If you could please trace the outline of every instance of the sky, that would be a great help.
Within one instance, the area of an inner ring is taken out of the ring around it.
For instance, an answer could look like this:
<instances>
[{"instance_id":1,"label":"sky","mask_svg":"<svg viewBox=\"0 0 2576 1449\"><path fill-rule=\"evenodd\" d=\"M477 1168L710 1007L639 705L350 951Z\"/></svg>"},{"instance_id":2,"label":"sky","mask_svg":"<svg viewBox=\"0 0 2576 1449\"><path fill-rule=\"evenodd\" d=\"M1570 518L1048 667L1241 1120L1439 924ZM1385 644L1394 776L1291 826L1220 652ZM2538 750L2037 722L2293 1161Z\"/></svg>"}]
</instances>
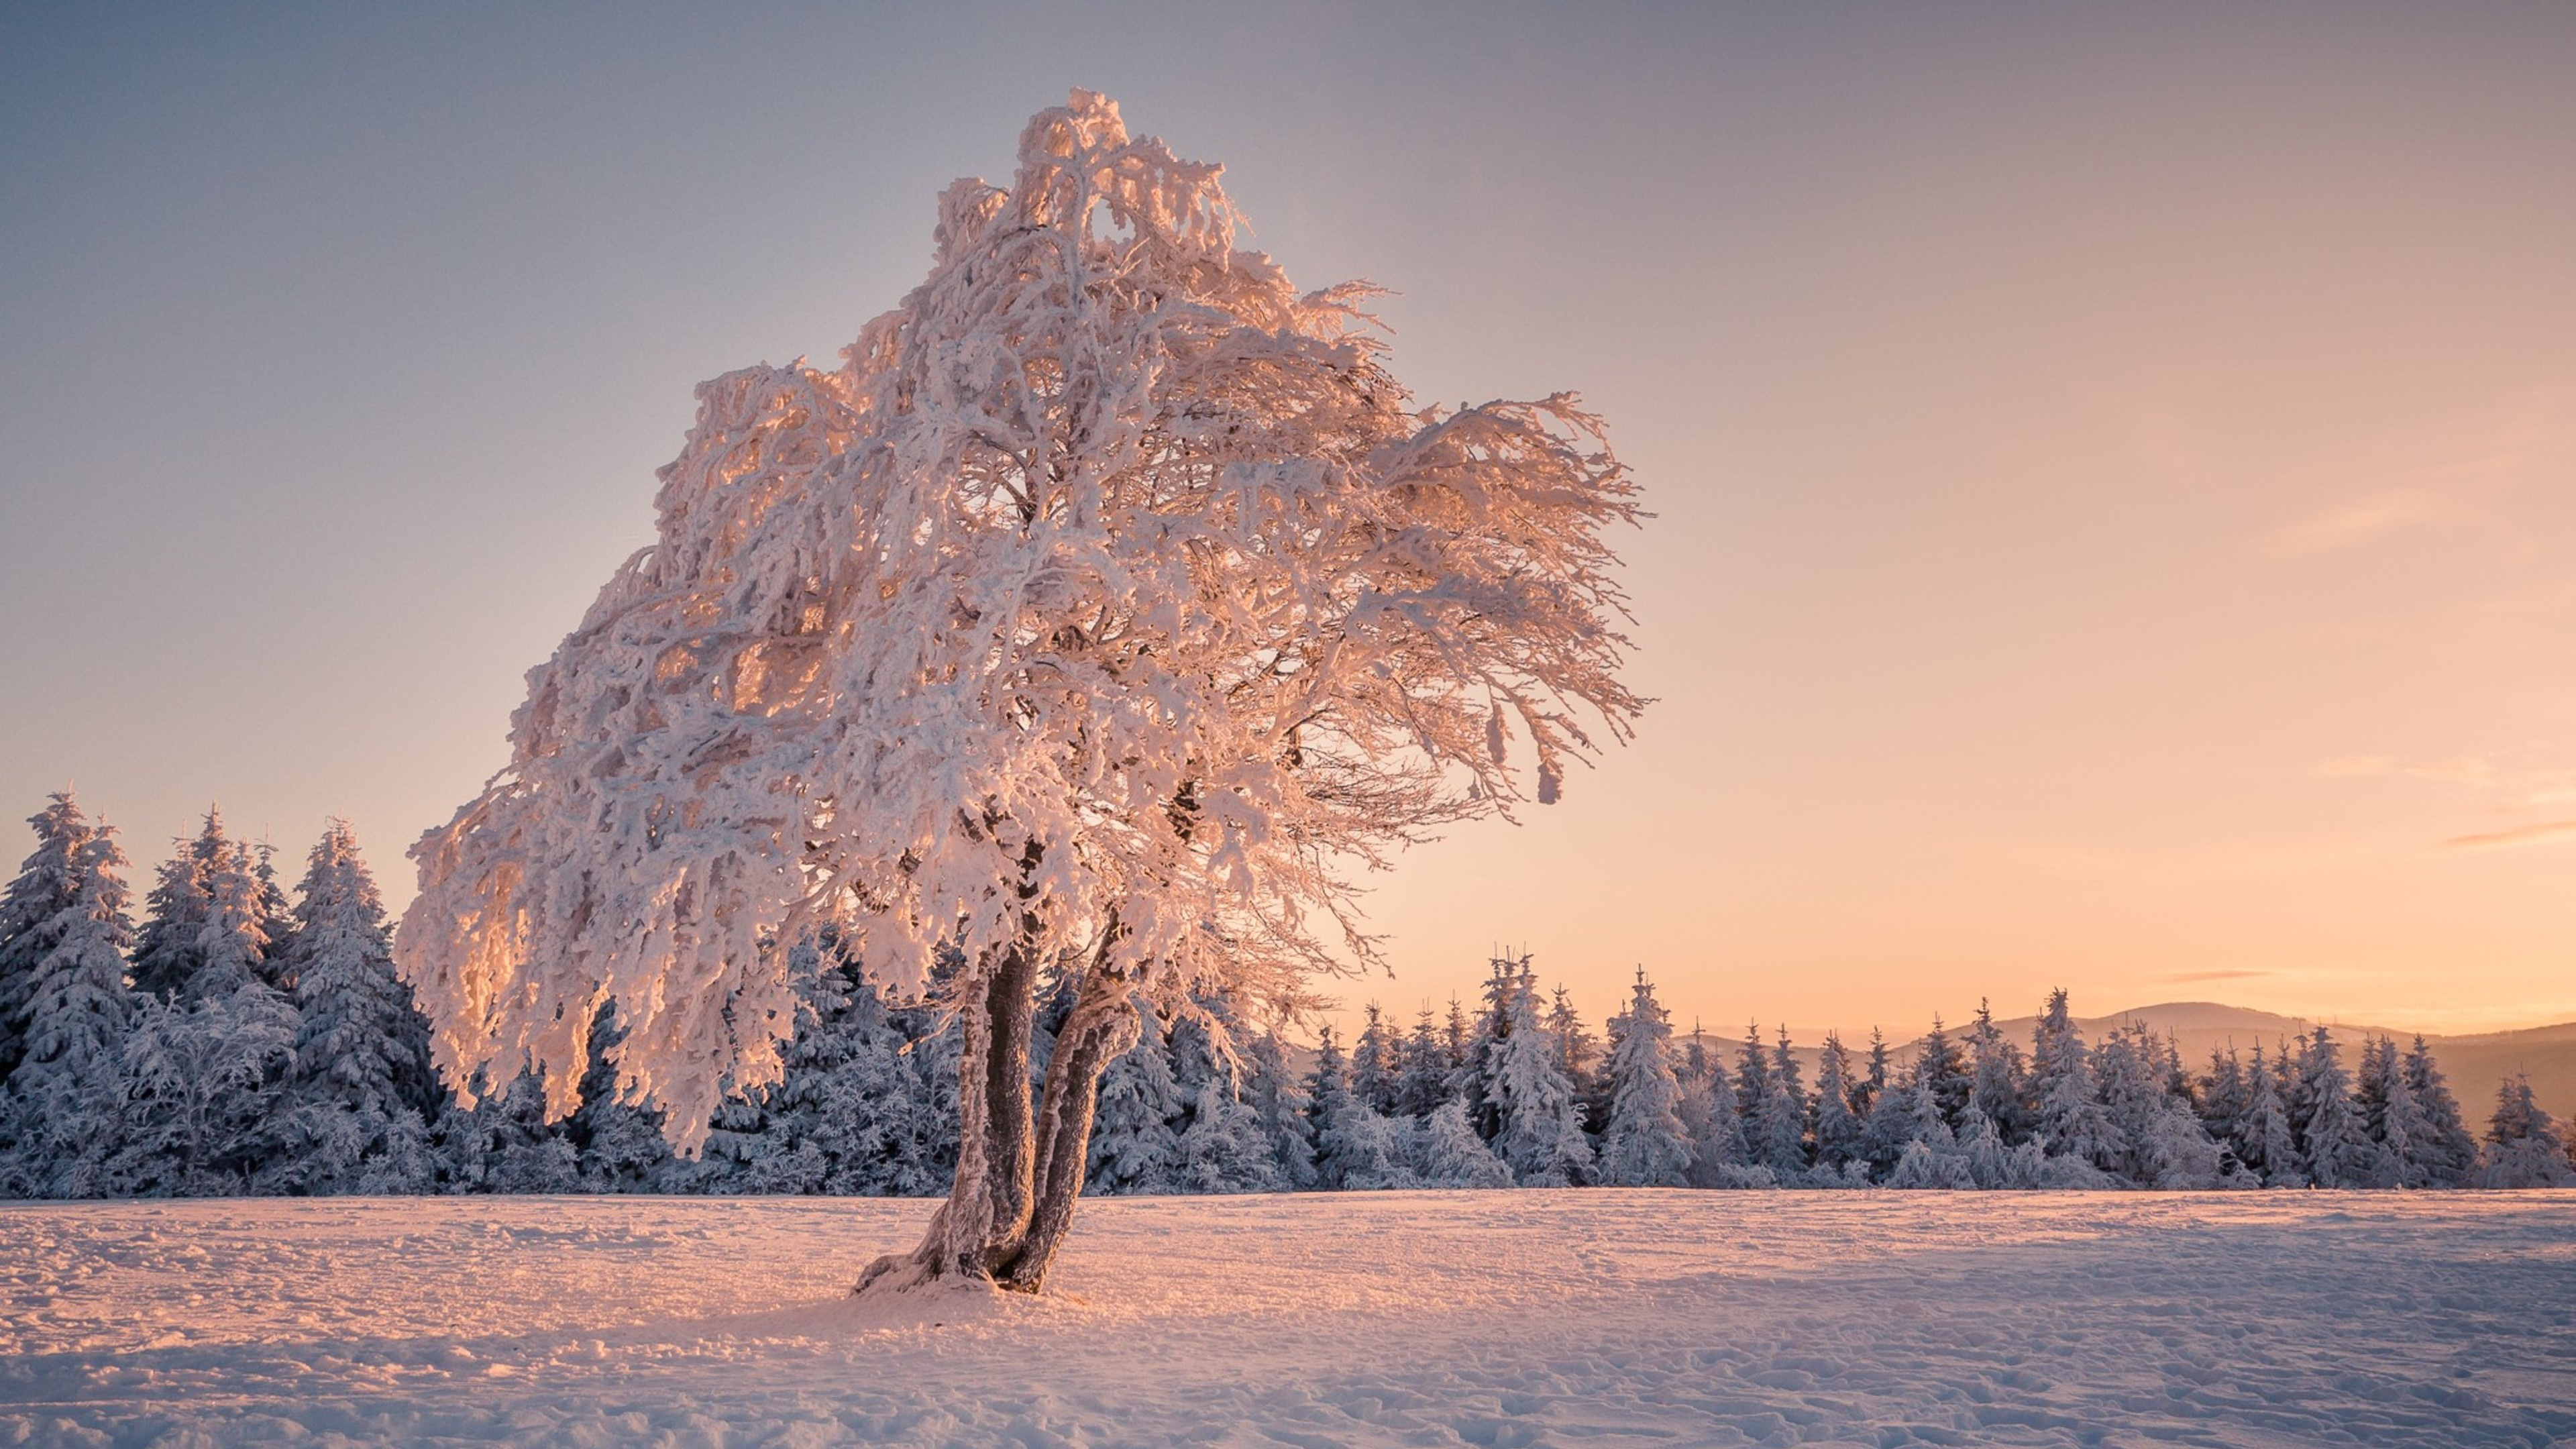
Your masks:
<instances>
[{"instance_id":1,"label":"sky","mask_svg":"<svg viewBox=\"0 0 2576 1449\"><path fill-rule=\"evenodd\" d=\"M679 450L697 381L755 361L826 360L927 271L933 196L958 175L1007 179L1021 122L1077 85L1112 94L1134 128L1221 163L1252 234L1305 287L1362 276L1388 287L1396 373L1426 402L1582 392L1645 488L1651 523L1619 541L1635 606L1641 733L1520 824L1462 827L1372 884L1394 974L1331 987L1398 1012L1467 995L1501 946L1604 1016L1643 965L1680 1025L1912 1030L1990 998L2016 1016L2062 985L2086 1014L2180 998L2437 1031L2576 1019L2576 85L2576 11L2561 7L2101 6L242 7L0 6L0 813L29 815L67 781L121 829L142 873L206 807L299 857L333 813L351 819L395 902L412 893L404 849L505 763L508 711L616 564L652 537L653 470Z\"/></svg>"}]
</instances>

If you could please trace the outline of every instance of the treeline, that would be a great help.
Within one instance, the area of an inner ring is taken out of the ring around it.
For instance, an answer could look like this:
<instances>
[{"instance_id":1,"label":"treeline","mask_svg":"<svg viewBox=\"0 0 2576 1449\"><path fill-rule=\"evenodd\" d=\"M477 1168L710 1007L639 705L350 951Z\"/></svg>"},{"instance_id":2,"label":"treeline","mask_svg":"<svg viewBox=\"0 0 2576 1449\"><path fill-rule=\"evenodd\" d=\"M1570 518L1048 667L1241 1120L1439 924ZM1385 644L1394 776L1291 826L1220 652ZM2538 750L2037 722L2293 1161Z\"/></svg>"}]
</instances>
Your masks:
<instances>
[{"instance_id":1,"label":"treeline","mask_svg":"<svg viewBox=\"0 0 2576 1449\"><path fill-rule=\"evenodd\" d=\"M1543 996L1527 957L1496 962L1476 1011L1457 1001L1400 1029L1373 1006L1348 1050L1329 1029L1302 1066L1274 1034L1252 1032L1222 997L1144 1012L1138 1043L1103 1078L1090 1163L1091 1190L1124 1193L1614 1184L1715 1187L2511 1187L2576 1183L2564 1136L2519 1077L2502 1083L2482 1140L2473 1137L2426 1044L2373 1040L2350 1067L2325 1031L2188 1067L2171 1040L2135 1025L2088 1044L2056 992L2026 1051L1984 1013L1958 1038L1939 1027L1903 1059L1877 1034L1863 1052L1827 1037L1811 1084L1786 1034L1727 1047L1676 1039L1642 971L1626 1007L1596 1036L1561 988ZM569 1119L547 1123L541 1081L475 1082L472 1108L431 1068L428 1027L391 967L390 923L349 828L331 823L290 896L267 848L231 839L216 813L158 869L138 927L115 832L86 818L67 791L31 819L39 844L0 900L0 1193L24 1197L431 1192L662 1192L926 1195L944 1191L956 1156L956 1026L933 1007L889 1005L828 942L791 953L799 1014L781 1082L726 1101L697 1160L673 1157L651 1106L617 1101L606 1057L618 1028L607 1010L591 1023L593 1065ZM1058 991L1040 1012L1036 1069L1071 1003Z\"/></svg>"}]
</instances>

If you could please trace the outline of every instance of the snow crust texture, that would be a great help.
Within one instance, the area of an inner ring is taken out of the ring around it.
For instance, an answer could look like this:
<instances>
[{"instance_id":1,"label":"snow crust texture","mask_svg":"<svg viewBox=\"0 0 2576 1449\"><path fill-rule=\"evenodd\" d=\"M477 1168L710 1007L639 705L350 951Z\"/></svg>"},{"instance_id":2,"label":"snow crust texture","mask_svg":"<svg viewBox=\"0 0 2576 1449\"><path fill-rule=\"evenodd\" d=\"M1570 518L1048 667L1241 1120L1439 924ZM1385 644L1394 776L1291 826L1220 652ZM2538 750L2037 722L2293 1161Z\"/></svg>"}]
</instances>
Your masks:
<instances>
[{"instance_id":1,"label":"snow crust texture","mask_svg":"<svg viewBox=\"0 0 2576 1449\"><path fill-rule=\"evenodd\" d=\"M0 1443L137 1445L242 1443L1120 1445L1971 1444L2033 1445L2558 1444L2576 1437L2576 1194L1795 1194L1589 1191L1102 1200L1066 1250L1046 1299L959 1292L862 1305L842 1297L853 1265L914 1239L932 1205L905 1201L607 1199L221 1201L0 1206Z\"/></svg>"}]
</instances>

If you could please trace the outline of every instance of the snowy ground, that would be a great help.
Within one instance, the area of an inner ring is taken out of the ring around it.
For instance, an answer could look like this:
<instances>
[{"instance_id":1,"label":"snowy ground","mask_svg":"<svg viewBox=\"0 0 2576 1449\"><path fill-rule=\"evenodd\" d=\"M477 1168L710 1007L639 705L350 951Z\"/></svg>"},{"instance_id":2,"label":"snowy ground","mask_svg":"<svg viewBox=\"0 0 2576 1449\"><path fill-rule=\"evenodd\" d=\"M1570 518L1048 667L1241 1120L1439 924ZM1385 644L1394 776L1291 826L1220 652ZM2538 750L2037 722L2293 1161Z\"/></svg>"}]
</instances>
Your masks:
<instances>
[{"instance_id":1,"label":"snowy ground","mask_svg":"<svg viewBox=\"0 0 2576 1449\"><path fill-rule=\"evenodd\" d=\"M943 1297L914 1318L844 1302L840 1290L871 1254L910 1242L926 1204L843 1200L525 1199L0 1206L0 1443L325 1443L1218 1445L1859 1444L2545 1444L2576 1441L2576 1194L2194 1196L1576 1191L1127 1200L1088 1203L1048 1301Z\"/></svg>"}]
</instances>

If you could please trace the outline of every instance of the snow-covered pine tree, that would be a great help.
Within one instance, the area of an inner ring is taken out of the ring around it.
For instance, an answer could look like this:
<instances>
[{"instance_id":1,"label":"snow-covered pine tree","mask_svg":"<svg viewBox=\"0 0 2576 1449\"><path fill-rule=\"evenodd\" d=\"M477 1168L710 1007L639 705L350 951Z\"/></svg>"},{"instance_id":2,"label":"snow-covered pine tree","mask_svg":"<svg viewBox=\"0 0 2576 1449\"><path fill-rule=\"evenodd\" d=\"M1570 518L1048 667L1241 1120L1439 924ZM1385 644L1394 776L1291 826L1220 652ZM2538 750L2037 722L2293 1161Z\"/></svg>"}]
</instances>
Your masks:
<instances>
[{"instance_id":1,"label":"snow-covered pine tree","mask_svg":"<svg viewBox=\"0 0 2576 1449\"><path fill-rule=\"evenodd\" d=\"M2308 1037L2299 1073L2308 1116L2296 1122L2311 1181L2318 1187L2358 1187L2370 1183L2378 1159L2351 1091L2351 1079L2341 1061L2340 1046L2322 1024Z\"/></svg>"},{"instance_id":2,"label":"snow-covered pine tree","mask_svg":"<svg viewBox=\"0 0 2576 1449\"><path fill-rule=\"evenodd\" d=\"M964 954L943 995L963 1019L961 1150L952 1196L913 1256L872 1266L870 1281L963 1275L1035 1291L1074 1213L1099 1075L1133 1028L1132 992L1169 995L1219 981L1250 1001L1286 1000L1305 971L1380 957L1354 915L1352 868L1458 820L1555 800L1569 765L1626 736L1643 702L1621 684L1623 606L1604 532L1637 519L1633 485L1571 398L1414 411L1349 287L1301 293L1270 258L1234 248L1236 214L1209 166L1129 134L1113 102L1085 91L1029 122L1011 189L963 181L943 194L929 279L860 335L841 371L753 367L704 387L700 423L663 483L659 542L626 565L531 685L507 771L417 849L422 882L396 953L431 1012L448 1074L523 1058L546 1065L556 1114L572 1110L590 1010L613 995L628 1026L619 1080L667 1107L675 1140L694 1152L725 1089L773 1081L794 1014L780 946L833 923L884 990L923 992L940 949ZM1027 1072L1040 968L1056 961L1079 970L1078 996L1033 1102Z\"/></svg>"},{"instance_id":3,"label":"snow-covered pine tree","mask_svg":"<svg viewBox=\"0 0 2576 1449\"><path fill-rule=\"evenodd\" d=\"M1852 1108L1853 1086L1849 1055L1837 1032L1828 1032L1820 1052L1810 1131L1815 1147L1816 1166L1823 1172L1840 1177L1848 1164L1864 1158L1864 1120Z\"/></svg>"},{"instance_id":4,"label":"snow-covered pine tree","mask_svg":"<svg viewBox=\"0 0 2576 1449\"><path fill-rule=\"evenodd\" d=\"M2238 1122L2233 1147L2239 1160L2269 1187L2300 1187L2308 1184L2305 1162L2299 1152L2296 1133L2281 1092L2278 1073L2256 1040L2248 1076L2248 1103Z\"/></svg>"},{"instance_id":5,"label":"snow-covered pine tree","mask_svg":"<svg viewBox=\"0 0 2576 1449\"><path fill-rule=\"evenodd\" d=\"M1375 1002L1366 1005L1364 1027L1354 1042L1350 1060L1350 1088L1354 1097L1378 1114L1392 1116L1398 1112L1401 1042Z\"/></svg>"},{"instance_id":6,"label":"snow-covered pine tree","mask_svg":"<svg viewBox=\"0 0 2576 1449\"><path fill-rule=\"evenodd\" d=\"M660 1191L674 1165L671 1149L661 1130L662 1113L651 1101L626 1098L613 1066L614 1052L626 1033L613 999L603 1001L593 1020L588 1067L579 1088L580 1105L561 1125L575 1152L581 1190L596 1194Z\"/></svg>"},{"instance_id":7,"label":"snow-covered pine tree","mask_svg":"<svg viewBox=\"0 0 2576 1449\"><path fill-rule=\"evenodd\" d=\"M299 1020L290 1003L251 976L237 989L173 1003L142 996L126 1036L121 1065L124 1082L120 1143L100 1175L110 1193L143 1196L223 1196L245 1192L275 1146L271 1109L291 1071Z\"/></svg>"},{"instance_id":8,"label":"snow-covered pine tree","mask_svg":"<svg viewBox=\"0 0 2576 1449\"><path fill-rule=\"evenodd\" d=\"M1275 1032L1266 1032L1254 1040L1249 1054L1252 1067L1247 1096L1284 1186L1294 1191L1315 1186L1315 1169L1305 1128L1307 1095L1287 1067L1284 1051Z\"/></svg>"},{"instance_id":9,"label":"snow-covered pine tree","mask_svg":"<svg viewBox=\"0 0 2576 1449\"><path fill-rule=\"evenodd\" d=\"M2371 1185L2403 1189L2425 1187L2433 1180L2428 1150L2436 1137L2433 1125L2415 1098L2391 1038L2380 1039L2378 1122L2373 1136L2379 1155Z\"/></svg>"},{"instance_id":10,"label":"snow-covered pine tree","mask_svg":"<svg viewBox=\"0 0 2576 1449\"><path fill-rule=\"evenodd\" d=\"M1322 1142L1336 1118L1350 1110L1351 1102L1346 1063L1333 1026L1329 1022L1320 1027L1314 1061L1304 1082L1306 1106L1302 1134L1316 1163L1316 1187L1325 1190L1338 1190L1344 1185L1333 1168L1322 1160Z\"/></svg>"},{"instance_id":11,"label":"snow-covered pine tree","mask_svg":"<svg viewBox=\"0 0 2576 1449\"><path fill-rule=\"evenodd\" d=\"M1974 1092L1975 1083L1967 1060L1937 1014L1911 1069L1912 1080L1929 1092L1939 1109L1944 1124L1955 1132L1962 1120L1963 1111Z\"/></svg>"},{"instance_id":12,"label":"snow-covered pine tree","mask_svg":"<svg viewBox=\"0 0 2576 1449\"><path fill-rule=\"evenodd\" d=\"M251 991L277 998L271 1005L286 1004L269 982L272 941L266 884L259 878L257 859L247 844L222 838L214 815L208 815L208 840L202 837L199 844L211 847L201 854L205 918L199 927L194 964L173 999L191 1001Z\"/></svg>"},{"instance_id":13,"label":"snow-covered pine tree","mask_svg":"<svg viewBox=\"0 0 2576 1449\"><path fill-rule=\"evenodd\" d=\"M1763 1104L1770 1094L1770 1059L1757 1023L1748 1021L1746 1034L1738 1049L1734 1078L1734 1109L1742 1125L1749 1147L1757 1160L1760 1154L1759 1122Z\"/></svg>"},{"instance_id":14,"label":"snow-covered pine tree","mask_svg":"<svg viewBox=\"0 0 2576 1449\"><path fill-rule=\"evenodd\" d=\"M1923 1129L1916 1107L1916 1095L1901 1081L1884 1081L1875 1093L1862 1124L1861 1155L1876 1180L1889 1181L1910 1145L1916 1142ZM1881 1059L1872 1065L1883 1070L1886 1064Z\"/></svg>"},{"instance_id":15,"label":"snow-covered pine tree","mask_svg":"<svg viewBox=\"0 0 2576 1449\"><path fill-rule=\"evenodd\" d=\"M49 796L47 805L28 820L38 842L0 898L0 1081L5 1081L20 1061L38 965L57 947L60 932L73 923L75 902L80 893L81 851L93 829L68 787Z\"/></svg>"},{"instance_id":16,"label":"snow-covered pine tree","mask_svg":"<svg viewBox=\"0 0 2576 1449\"><path fill-rule=\"evenodd\" d=\"M300 1022L276 1154L263 1177L264 1189L301 1193L426 1191L435 1180L427 1132L442 1091L428 1057L428 1025L392 968L389 924L375 883L346 821L334 818L312 851L288 918L293 925L277 958L283 978L293 981Z\"/></svg>"},{"instance_id":17,"label":"snow-covered pine tree","mask_svg":"<svg viewBox=\"0 0 2576 1449\"><path fill-rule=\"evenodd\" d=\"M2050 1156L2074 1157L2106 1171L2116 1168L2126 1147L2101 1105L2085 1042L2073 1022L2066 990L2056 989L2051 994L2035 1030L2031 1066L2031 1087L2035 1116L2034 1128Z\"/></svg>"},{"instance_id":18,"label":"snow-covered pine tree","mask_svg":"<svg viewBox=\"0 0 2576 1449\"><path fill-rule=\"evenodd\" d=\"M1810 1108L1801 1080L1801 1072L1784 1026L1780 1028L1769 1068L1767 1090L1756 1118L1747 1130L1756 1158L1785 1186L1803 1178L1809 1164L1806 1129Z\"/></svg>"},{"instance_id":19,"label":"snow-covered pine tree","mask_svg":"<svg viewBox=\"0 0 2576 1449\"><path fill-rule=\"evenodd\" d=\"M1427 1187L1467 1189L1509 1188L1513 1185L1513 1171L1483 1142L1469 1122L1464 1103L1453 1099L1442 1103L1425 1121L1416 1163L1417 1177Z\"/></svg>"},{"instance_id":20,"label":"snow-covered pine tree","mask_svg":"<svg viewBox=\"0 0 2576 1449\"><path fill-rule=\"evenodd\" d=\"M1508 1031L1489 1053L1490 1073L1484 1089L1500 1123L1492 1149L1512 1170L1515 1182L1522 1186L1566 1186L1584 1181L1593 1167L1593 1154L1585 1135L1573 1087L1558 1067L1554 1041L1541 1023L1536 984L1525 963L1509 1001Z\"/></svg>"},{"instance_id":21,"label":"snow-covered pine tree","mask_svg":"<svg viewBox=\"0 0 2576 1449\"><path fill-rule=\"evenodd\" d=\"M1671 1063L1669 1016L1656 999L1643 967L1639 968L1628 1007L1611 1021L1607 1077L1611 1102L1609 1120L1601 1151L1601 1180L1614 1186L1688 1186L1694 1146L1682 1116L1682 1088Z\"/></svg>"},{"instance_id":22,"label":"snow-covered pine tree","mask_svg":"<svg viewBox=\"0 0 2576 1449\"><path fill-rule=\"evenodd\" d=\"M2576 1183L2576 1163L2571 1163L2568 1141L2551 1114L2539 1106L2526 1073L2517 1073L2501 1082L2486 1137L2487 1146L2478 1179L2482 1186L2506 1189L2564 1187Z\"/></svg>"},{"instance_id":23,"label":"snow-covered pine tree","mask_svg":"<svg viewBox=\"0 0 2576 1449\"><path fill-rule=\"evenodd\" d=\"M2239 1134L2239 1124L2248 1104L2248 1086L2240 1057L2232 1044L2225 1048L2211 1047L2209 1072L2202 1077L2201 1118L2211 1137L2230 1153Z\"/></svg>"},{"instance_id":24,"label":"snow-covered pine tree","mask_svg":"<svg viewBox=\"0 0 2576 1449\"><path fill-rule=\"evenodd\" d=\"M1874 1025L1871 1032L1871 1042L1861 1078L1855 1085L1852 1096L1852 1105L1855 1113L1866 1118L1884 1092L1888 1089L1891 1079L1890 1051L1882 1030Z\"/></svg>"},{"instance_id":25,"label":"snow-covered pine tree","mask_svg":"<svg viewBox=\"0 0 2576 1449\"><path fill-rule=\"evenodd\" d=\"M1606 1129L1609 1101L1606 1075L1601 1069L1601 1048L1574 1005L1569 990L1561 984L1553 989L1545 1024L1555 1050L1558 1068L1571 1085L1587 1132L1596 1133Z\"/></svg>"},{"instance_id":26,"label":"snow-covered pine tree","mask_svg":"<svg viewBox=\"0 0 2576 1449\"><path fill-rule=\"evenodd\" d=\"M133 934L123 873L128 863L104 820L92 826L73 808L62 808L49 826L39 824L40 840L65 839L70 853L61 863L68 889L52 915L38 922L22 917L16 941L46 944L24 975L20 1058L0 1097L0 1195L86 1198L112 1189L103 1172L124 1136L122 1055L135 1004L124 978ZM33 889L12 897L30 908L42 895ZM53 798L56 807L72 807L68 792Z\"/></svg>"},{"instance_id":27,"label":"snow-covered pine tree","mask_svg":"<svg viewBox=\"0 0 2576 1449\"><path fill-rule=\"evenodd\" d=\"M210 806L198 837L175 840L173 856L158 868L155 885L146 897L146 909L133 958L132 978L135 991L172 1001L178 997L202 962L204 933L212 914L207 882L214 863L234 848L223 830L219 809Z\"/></svg>"},{"instance_id":28,"label":"snow-covered pine tree","mask_svg":"<svg viewBox=\"0 0 2576 1449\"><path fill-rule=\"evenodd\" d=\"M2470 1181L2479 1163L2476 1143L2465 1124L2464 1114L2422 1035L2418 1034L2404 1060L2404 1073L2409 1090L2429 1126L2429 1140L2421 1150L2430 1186L2464 1186Z\"/></svg>"},{"instance_id":29,"label":"snow-covered pine tree","mask_svg":"<svg viewBox=\"0 0 2576 1449\"><path fill-rule=\"evenodd\" d=\"M1483 1009L1461 1039L1459 1031L1464 1021L1461 1005L1452 999L1451 1037L1462 1040L1448 1095L1462 1103L1470 1123L1488 1144L1499 1135L1502 1125L1501 1108L1490 1092L1503 1042L1512 1030L1512 1008L1529 972L1529 956L1511 957L1498 953L1489 962L1489 974L1482 987Z\"/></svg>"},{"instance_id":30,"label":"snow-covered pine tree","mask_svg":"<svg viewBox=\"0 0 2576 1449\"><path fill-rule=\"evenodd\" d=\"M1089 1147L1089 1182L1092 1191L1118 1195L1169 1193L1178 1187L1179 1137L1174 1125L1184 1107L1169 1066L1163 1031L1140 1000L1129 1006L1133 1043L1116 1055L1100 1078L1097 1109Z\"/></svg>"},{"instance_id":31,"label":"snow-covered pine tree","mask_svg":"<svg viewBox=\"0 0 2576 1449\"><path fill-rule=\"evenodd\" d=\"M1418 1013L1416 1025L1406 1042L1398 1090L1397 1113L1402 1116L1423 1120L1449 1097L1450 1083L1458 1063L1452 1059L1446 1039L1436 1025L1428 1003Z\"/></svg>"},{"instance_id":32,"label":"snow-covered pine tree","mask_svg":"<svg viewBox=\"0 0 2576 1449\"><path fill-rule=\"evenodd\" d=\"M2027 1064L2019 1046L2003 1036L1994 1021L1989 1002L1982 997L1970 1035L1972 1085L1971 1097L2003 1143L2011 1146L2029 1138L2031 1115L2027 1103Z\"/></svg>"}]
</instances>

